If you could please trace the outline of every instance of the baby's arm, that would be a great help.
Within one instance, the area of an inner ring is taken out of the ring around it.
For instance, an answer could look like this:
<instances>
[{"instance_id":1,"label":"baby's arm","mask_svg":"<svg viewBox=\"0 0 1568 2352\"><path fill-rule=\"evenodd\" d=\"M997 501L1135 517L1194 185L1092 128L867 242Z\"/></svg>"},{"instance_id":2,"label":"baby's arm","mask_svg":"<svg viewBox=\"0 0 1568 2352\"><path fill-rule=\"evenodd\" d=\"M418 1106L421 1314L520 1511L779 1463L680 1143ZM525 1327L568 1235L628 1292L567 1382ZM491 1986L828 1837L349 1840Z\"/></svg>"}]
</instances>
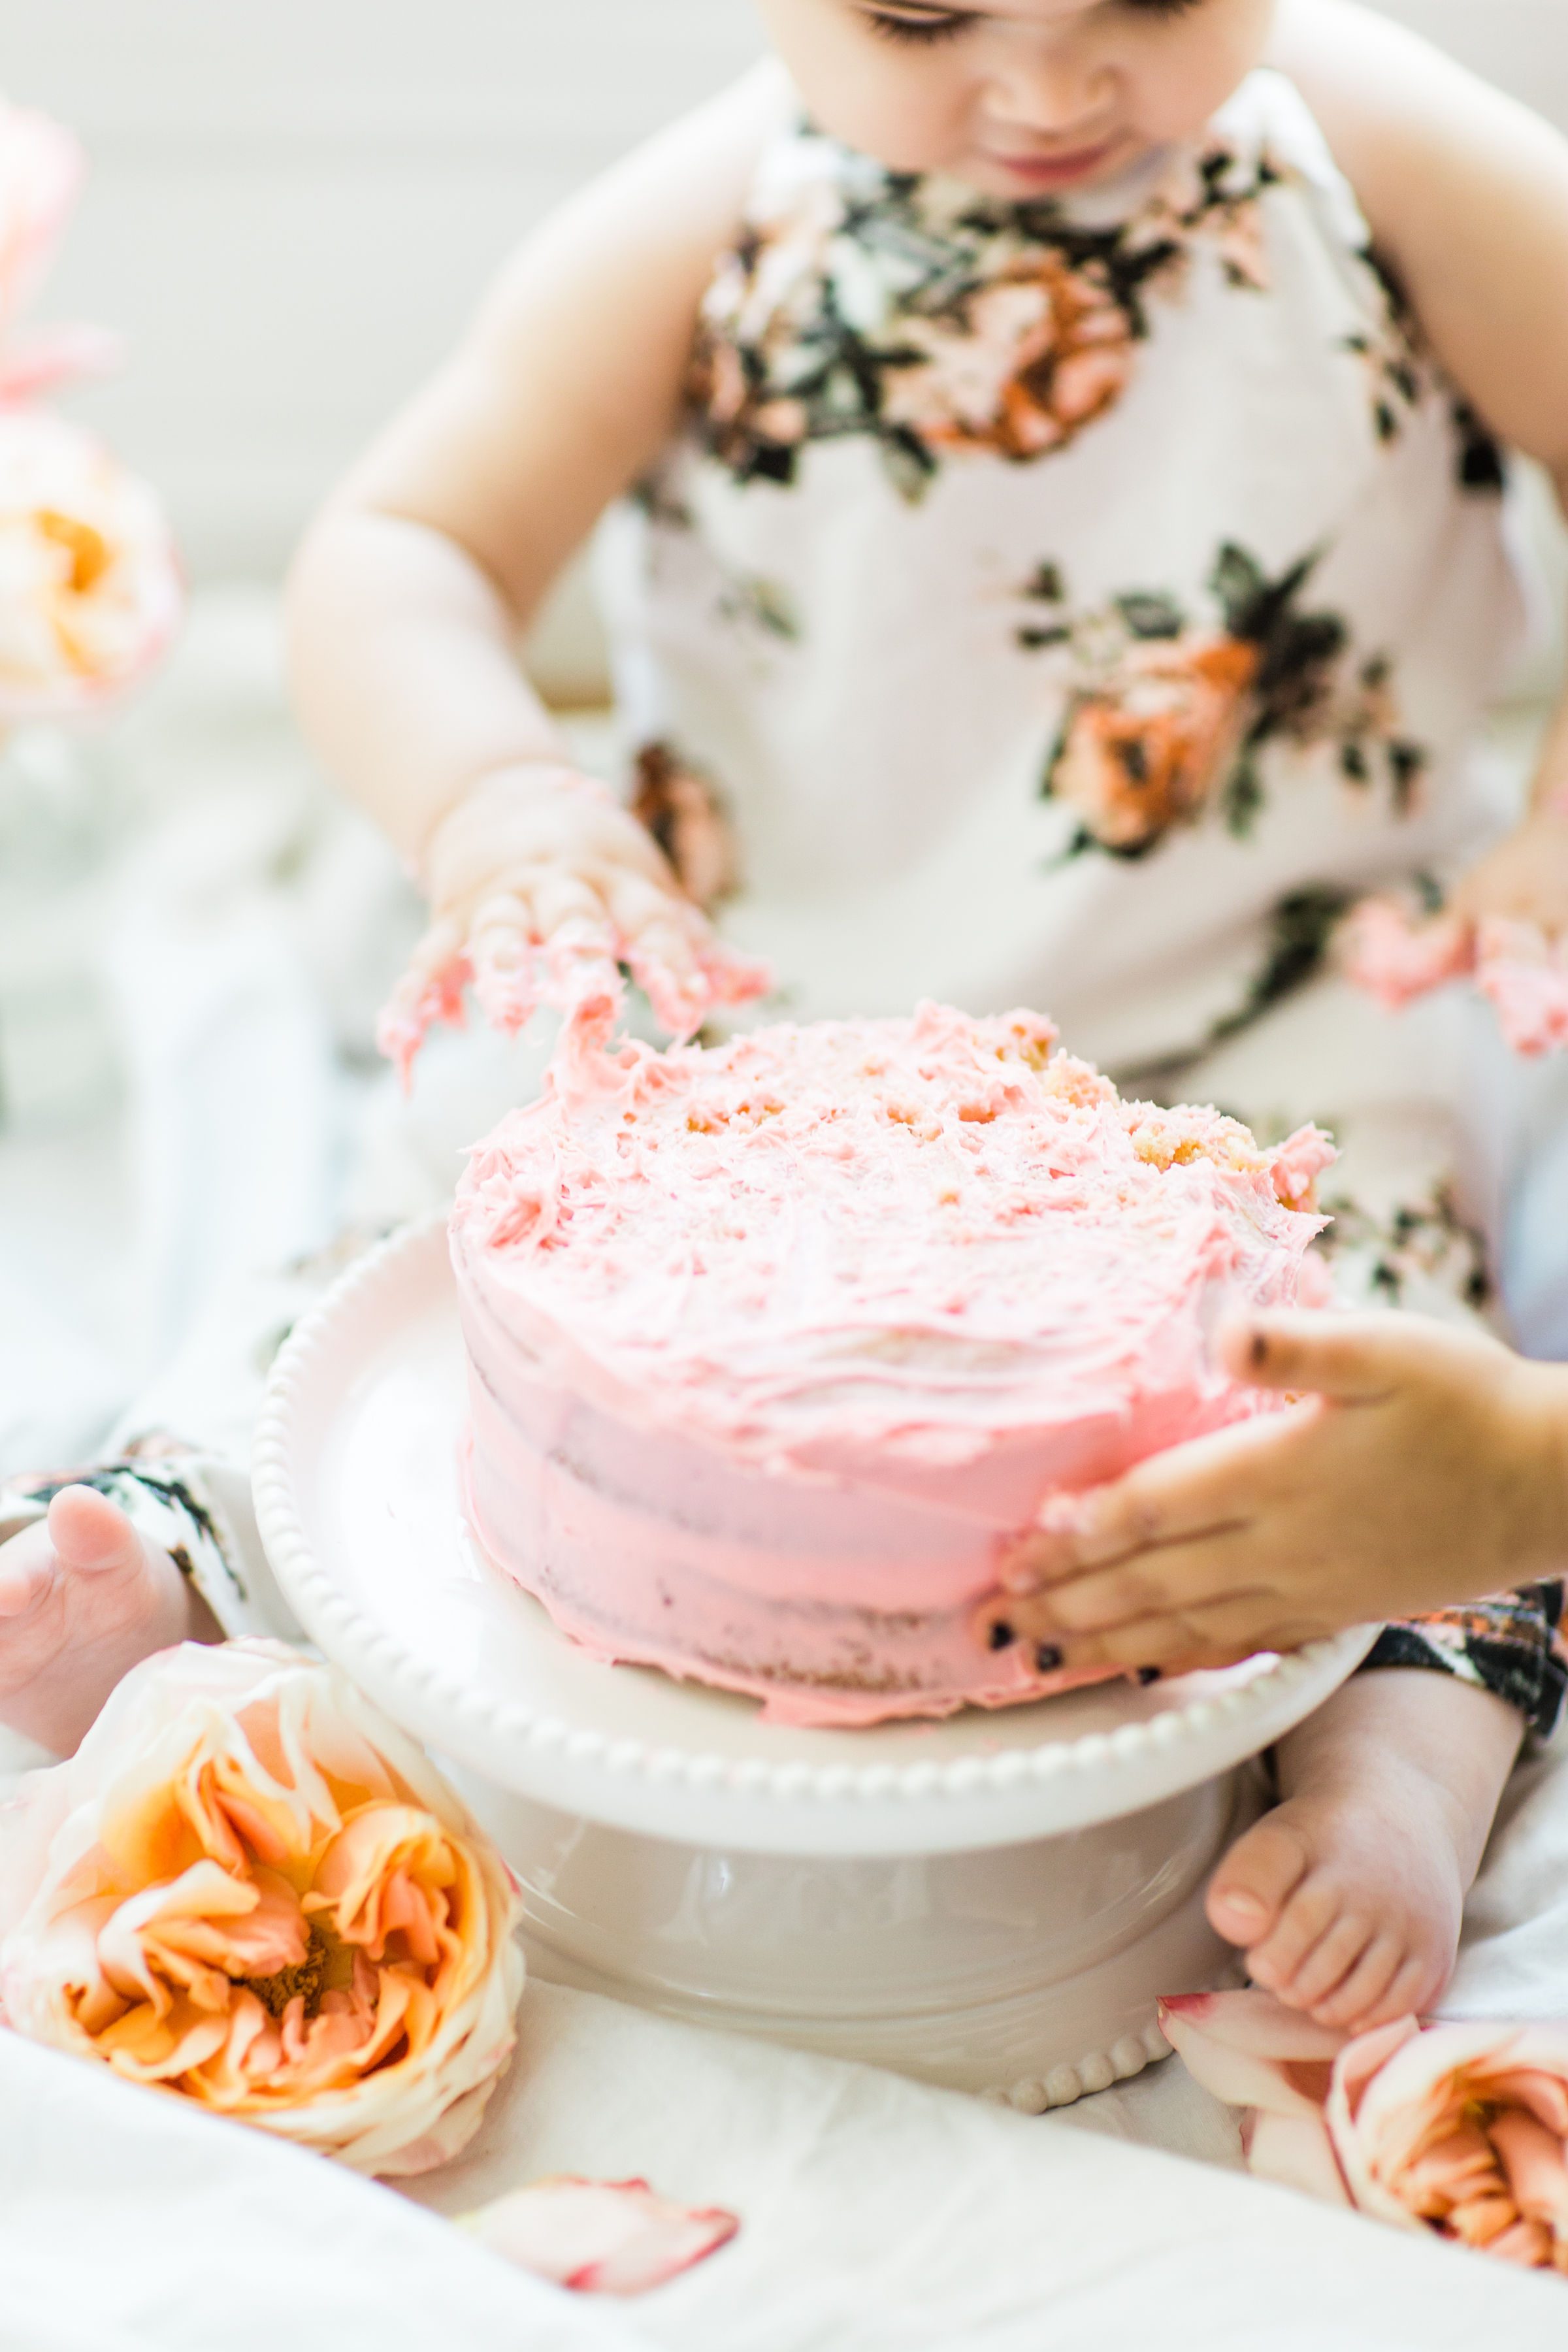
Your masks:
<instances>
[{"instance_id":1,"label":"baby's arm","mask_svg":"<svg viewBox=\"0 0 1568 2352\"><path fill-rule=\"evenodd\" d=\"M1492 433L1545 466L1568 515L1568 142L1524 107L1497 92L1414 35L1348 0L1283 0L1275 57L1304 91L1363 207L1376 243L1449 376ZM1520 827L1466 878L1454 901L1461 917L1528 919L1552 938L1568 932L1568 698L1549 733L1527 814Z\"/></svg>"},{"instance_id":2,"label":"baby's arm","mask_svg":"<svg viewBox=\"0 0 1568 2352\"><path fill-rule=\"evenodd\" d=\"M1219 1349L1233 1375L1269 1390L1309 1392L1310 1401L1152 1457L1117 1483L1061 1504L1048 1530L1028 1538L1003 1569L1003 1591L982 1612L982 1638L994 1622L1058 1649L1068 1665L1215 1666L1259 1649L1288 1649L1350 1624L1423 1614L1562 1571L1568 1566L1568 1367L1527 1362L1491 1340L1405 1316L1294 1315L1258 1317L1224 1330Z\"/></svg>"},{"instance_id":3,"label":"baby's arm","mask_svg":"<svg viewBox=\"0 0 1568 2352\"><path fill-rule=\"evenodd\" d=\"M520 958L531 941L559 940L585 953L641 950L680 979L708 948L708 932L643 828L571 770L567 749L518 667L517 640L555 576L603 512L652 462L676 429L696 316L715 256L734 233L754 158L787 97L773 69L761 70L627 160L557 214L513 258L458 355L384 434L314 523L293 569L288 614L292 674L303 725L328 768L381 823L432 894L434 922L413 993L468 961L502 1018L515 1013Z\"/></svg>"}]
</instances>

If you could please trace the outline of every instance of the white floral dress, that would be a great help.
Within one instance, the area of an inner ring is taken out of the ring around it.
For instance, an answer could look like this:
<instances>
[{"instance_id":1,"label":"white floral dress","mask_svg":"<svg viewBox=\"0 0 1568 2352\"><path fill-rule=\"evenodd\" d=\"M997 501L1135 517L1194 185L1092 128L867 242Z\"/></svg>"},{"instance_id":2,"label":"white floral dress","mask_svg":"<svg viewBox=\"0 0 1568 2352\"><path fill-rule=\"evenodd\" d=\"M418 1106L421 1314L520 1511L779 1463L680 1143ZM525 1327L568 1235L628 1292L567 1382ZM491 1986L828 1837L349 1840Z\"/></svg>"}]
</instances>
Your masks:
<instances>
[{"instance_id":1,"label":"white floral dress","mask_svg":"<svg viewBox=\"0 0 1568 2352\"><path fill-rule=\"evenodd\" d=\"M1440 894L1515 814L1472 754L1477 722L1518 640L1524 604L1510 552L1507 461L1426 351L1311 115L1289 82L1256 72L1194 145L1164 151L1117 185L1078 198L1002 205L945 179L894 174L799 123L764 154L737 243L717 264L691 359L687 427L602 534L601 586L615 652L633 803L728 935L776 969L775 1014L899 1013L927 994L985 1013L1022 1003L1052 1014L1068 1045L1147 1093L1218 1101L1264 1130L1317 1116L1345 1146L1324 1202L1336 1219L1323 1244L1342 1293L1461 1316L1487 1304L1499 1216L1553 1081L1511 1069L1488 1012L1458 990L1390 1016L1333 974L1332 931L1357 896L1394 885ZM1383 1637L1373 1663L1432 1664L1500 1689L1544 1731L1563 1696L1562 1589L1552 1585Z\"/></svg>"}]
</instances>

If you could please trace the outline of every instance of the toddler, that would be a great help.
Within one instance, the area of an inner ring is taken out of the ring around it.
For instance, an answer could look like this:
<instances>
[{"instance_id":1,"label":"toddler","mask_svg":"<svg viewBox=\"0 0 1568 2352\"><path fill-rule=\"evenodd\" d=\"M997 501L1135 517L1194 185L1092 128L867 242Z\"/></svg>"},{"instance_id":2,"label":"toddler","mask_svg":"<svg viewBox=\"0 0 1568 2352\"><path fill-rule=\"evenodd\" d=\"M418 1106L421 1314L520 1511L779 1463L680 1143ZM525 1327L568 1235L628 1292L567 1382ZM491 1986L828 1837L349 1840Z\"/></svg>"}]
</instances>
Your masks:
<instances>
[{"instance_id":1,"label":"toddler","mask_svg":"<svg viewBox=\"0 0 1568 2352\"><path fill-rule=\"evenodd\" d=\"M1413 883L1467 914L1528 914L1555 937L1568 917L1568 719L1552 733L1530 814L1510 833L1467 751L1519 610L1503 520L1509 447L1568 470L1568 150L1544 126L1406 35L1343 0L763 0L774 58L579 197L523 247L461 351L367 456L312 530L291 584L292 662L308 732L421 874L434 916L387 1032L404 1056L470 982L490 1018L516 1026L542 992L580 1006L626 964L681 1032L776 975L775 1010L794 1014L904 1013L923 993L985 1013L1029 1003L1131 1090L1216 1100L1259 1124L1318 1115L1347 1141L1332 1237L1342 1286L1461 1315L1481 1297L1485 1259L1456 1185L1483 1202L1510 1174L1487 1037L1450 997L1394 1021L1352 996L1325 966L1334 924L1363 892ZM1283 1801L1221 1864L1212 1916L1280 1997L1333 2024L1370 2024L1434 2000L1452 1966L1461 1902L1521 1738L1551 1728L1556 1586L1500 1602L1498 1639L1458 1619L1388 1634L1363 1675L1280 1748ZM515 662L517 632L601 517L601 574L628 756L622 800L581 775ZM28 1535L40 1610L104 1598L82 1570L111 1530L67 1496L59 1530ZM150 1607L143 1570L121 1564L130 1616ZM38 1703L60 1680L58 1650L29 1678Z\"/></svg>"}]
</instances>

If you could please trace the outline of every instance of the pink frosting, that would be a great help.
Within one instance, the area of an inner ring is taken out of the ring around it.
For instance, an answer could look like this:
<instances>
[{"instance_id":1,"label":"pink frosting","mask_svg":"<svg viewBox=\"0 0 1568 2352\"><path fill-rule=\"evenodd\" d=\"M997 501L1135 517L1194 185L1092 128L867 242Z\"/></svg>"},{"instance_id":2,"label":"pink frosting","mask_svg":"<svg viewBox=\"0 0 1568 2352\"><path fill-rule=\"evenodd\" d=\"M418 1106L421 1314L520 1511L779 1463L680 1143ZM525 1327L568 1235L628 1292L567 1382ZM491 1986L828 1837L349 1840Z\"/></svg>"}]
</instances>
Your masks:
<instances>
[{"instance_id":1,"label":"pink frosting","mask_svg":"<svg viewBox=\"0 0 1568 2352\"><path fill-rule=\"evenodd\" d=\"M1224 1300L1288 1303L1314 1231L1310 1186L1332 1150L1312 1129L1269 1153L1217 1112L1121 1103L1106 1079L1053 1047L1051 1024L1026 1013L977 1021L927 1004L912 1019L767 1028L711 1051L579 1053L474 1151L453 1215L452 1244L471 1371L469 1511L489 1553L590 1649L760 1694L774 1718L843 1722L1027 1698L1072 1678L1040 1673L1023 1649L983 1652L971 1626L1005 1547L1054 1493L1099 1482L1151 1452L1260 1409L1209 1361L1204 1333Z\"/></svg>"},{"instance_id":2,"label":"pink frosting","mask_svg":"<svg viewBox=\"0 0 1568 2352\"><path fill-rule=\"evenodd\" d=\"M1452 979L1469 976L1495 1008L1505 1039L1514 1051L1529 1058L1568 1045L1568 942L1550 940L1540 925L1531 920L1491 918L1474 923L1448 912L1423 919L1395 899L1376 898L1362 902L1348 919L1342 942L1342 962L1349 976L1393 1009Z\"/></svg>"}]
</instances>

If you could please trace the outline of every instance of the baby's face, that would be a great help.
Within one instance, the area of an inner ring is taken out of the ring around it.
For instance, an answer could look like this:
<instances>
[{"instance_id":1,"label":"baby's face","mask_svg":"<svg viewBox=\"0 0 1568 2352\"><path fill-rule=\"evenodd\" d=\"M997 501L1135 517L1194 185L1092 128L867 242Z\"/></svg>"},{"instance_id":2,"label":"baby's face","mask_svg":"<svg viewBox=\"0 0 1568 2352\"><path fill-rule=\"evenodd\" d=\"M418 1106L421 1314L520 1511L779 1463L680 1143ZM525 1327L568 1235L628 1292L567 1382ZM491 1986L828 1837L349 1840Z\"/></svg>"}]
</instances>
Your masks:
<instances>
[{"instance_id":1,"label":"baby's face","mask_svg":"<svg viewBox=\"0 0 1568 2352\"><path fill-rule=\"evenodd\" d=\"M1195 134L1264 55L1275 0L992 0L947 7L938 0L762 0L763 13L814 121L832 135L897 171L952 173L984 194L1013 200L1089 186L1113 178L1155 146Z\"/></svg>"}]
</instances>

